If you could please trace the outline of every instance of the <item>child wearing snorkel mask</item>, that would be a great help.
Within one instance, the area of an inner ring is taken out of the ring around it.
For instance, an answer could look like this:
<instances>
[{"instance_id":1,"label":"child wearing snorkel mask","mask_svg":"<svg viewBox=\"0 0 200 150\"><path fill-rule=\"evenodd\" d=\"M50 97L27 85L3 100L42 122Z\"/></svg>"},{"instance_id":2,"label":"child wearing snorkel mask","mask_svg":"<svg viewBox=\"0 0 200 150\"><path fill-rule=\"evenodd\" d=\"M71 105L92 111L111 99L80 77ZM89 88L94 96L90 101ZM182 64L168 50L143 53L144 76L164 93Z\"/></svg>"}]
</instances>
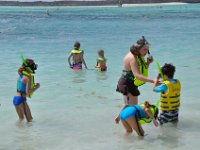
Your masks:
<instances>
[{"instance_id":1,"label":"child wearing snorkel mask","mask_svg":"<svg viewBox=\"0 0 200 150\"><path fill-rule=\"evenodd\" d=\"M134 129L139 136L144 136L144 131L141 125L142 124L146 123L150 123L153 119L153 122L156 127L158 126L157 117L158 113L158 109L157 106L149 104L148 100L147 102L146 100L144 104L142 104L133 106L131 105L126 105L122 111L120 113L120 118L123 125L125 129L128 134L133 132Z\"/></svg>"},{"instance_id":2,"label":"child wearing snorkel mask","mask_svg":"<svg viewBox=\"0 0 200 150\"><path fill-rule=\"evenodd\" d=\"M27 122L31 122L33 118L32 117L30 109L26 101L27 101L27 97L31 98L32 94L40 87L40 84L34 82L34 78L33 73L34 75L36 68L37 70L37 65L32 59L28 59L24 60L23 56L21 56L23 62L22 66L18 69L18 72L19 76L17 82L17 91L13 99L13 103L14 105L20 121L22 121L24 118L25 115Z\"/></svg>"}]
</instances>

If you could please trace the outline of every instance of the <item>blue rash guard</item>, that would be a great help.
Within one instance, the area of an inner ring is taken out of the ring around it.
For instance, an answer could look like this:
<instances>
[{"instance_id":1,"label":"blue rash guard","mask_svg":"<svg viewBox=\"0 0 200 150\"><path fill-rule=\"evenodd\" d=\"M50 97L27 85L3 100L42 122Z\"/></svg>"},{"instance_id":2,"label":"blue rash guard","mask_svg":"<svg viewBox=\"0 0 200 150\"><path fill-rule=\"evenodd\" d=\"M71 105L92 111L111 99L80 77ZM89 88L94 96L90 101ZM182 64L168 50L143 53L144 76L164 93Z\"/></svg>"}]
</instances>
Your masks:
<instances>
[{"instance_id":1,"label":"blue rash guard","mask_svg":"<svg viewBox=\"0 0 200 150\"><path fill-rule=\"evenodd\" d=\"M20 75L17 81L17 92L22 93L20 94L25 94L26 92L26 84L22 82L23 75ZM13 100L13 104L16 106L17 106L26 101L26 97L22 96L14 96Z\"/></svg>"},{"instance_id":2,"label":"blue rash guard","mask_svg":"<svg viewBox=\"0 0 200 150\"><path fill-rule=\"evenodd\" d=\"M123 109L120 113L120 118L121 120L125 120L130 117L139 117L137 111L137 110L138 110L140 114L141 119L142 118L146 118L147 117L144 111L141 107L142 106L136 105L134 106L128 106ZM136 107L137 109L136 111Z\"/></svg>"},{"instance_id":3,"label":"blue rash guard","mask_svg":"<svg viewBox=\"0 0 200 150\"><path fill-rule=\"evenodd\" d=\"M26 84L22 82L23 75L20 75L17 81L17 92L22 93L26 93Z\"/></svg>"},{"instance_id":4,"label":"blue rash guard","mask_svg":"<svg viewBox=\"0 0 200 150\"><path fill-rule=\"evenodd\" d=\"M168 89L166 85L167 84L162 84L160 85L155 87L155 92L162 93L166 93ZM169 79L170 82L175 83L176 83L176 80L174 79Z\"/></svg>"}]
</instances>

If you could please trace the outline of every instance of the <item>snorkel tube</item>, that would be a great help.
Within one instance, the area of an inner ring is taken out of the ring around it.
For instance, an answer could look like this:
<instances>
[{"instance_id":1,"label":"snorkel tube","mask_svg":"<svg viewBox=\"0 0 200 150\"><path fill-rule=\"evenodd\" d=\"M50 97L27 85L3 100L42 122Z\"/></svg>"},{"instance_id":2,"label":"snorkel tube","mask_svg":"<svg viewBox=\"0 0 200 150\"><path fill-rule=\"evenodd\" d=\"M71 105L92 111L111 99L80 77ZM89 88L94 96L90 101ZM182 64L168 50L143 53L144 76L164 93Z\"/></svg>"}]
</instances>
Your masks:
<instances>
[{"instance_id":1,"label":"snorkel tube","mask_svg":"<svg viewBox=\"0 0 200 150\"><path fill-rule=\"evenodd\" d=\"M22 54L20 54L20 57L23 63L30 73L33 73L32 69L29 67L28 66L28 65Z\"/></svg>"},{"instance_id":2,"label":"snorkel tube","mask_svg":"<svg viewBox=\"0 0 200 150\"><path fill-rule=\"evenodd\" d=\"M146 40L144 36L142 36L142 38L144 41L144 45L146 45L150 46L149 42ZM148 51L148 58L146 59L152 60L153 59L150 53L149 48Z\"/></svg>"},{"instance_id":3,"label":"snorkel tube","mask_svg":"<svg viewBox=\"0 0 200 150\"><path fill-rule=\"evenodd\" d=\"M31 78L31 83L30 88L33 89L34 89L35 85L34 79L34 75L32 75L34 72L29 66L23 56L23 55L20 54L20 57L22 61L24 66L26 67L27 71L23 70L25 71L22 71L22 75L23 74ZM32 97L33 93L33 92L27 95L30 99Z\"/></svg>"},{"instance_id":4,"label":"snorkel tube","mask_svg":"<svg viewBox=\"0 0 200 150\"><path fill-rule=\"evenodd\" d=\"M164 77L159 63L160 62L156 61L156 64L160 74L162 79L162 81L164 81Z\"/></svg>"}]
</instances>

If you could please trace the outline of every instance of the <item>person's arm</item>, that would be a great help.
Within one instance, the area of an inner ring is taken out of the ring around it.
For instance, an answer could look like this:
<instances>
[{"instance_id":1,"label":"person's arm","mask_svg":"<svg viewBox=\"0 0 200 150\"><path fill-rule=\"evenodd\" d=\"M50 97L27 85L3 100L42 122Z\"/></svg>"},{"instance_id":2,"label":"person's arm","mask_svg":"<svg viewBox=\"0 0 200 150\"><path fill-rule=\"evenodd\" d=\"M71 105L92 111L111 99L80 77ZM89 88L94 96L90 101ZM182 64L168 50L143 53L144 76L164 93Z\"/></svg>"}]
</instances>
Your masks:
<instances>
[{"instance_id":1,"label":"person's arm","mask_svg":"<svg viewBox=\"0 0 200 150\"><path fill-rule=\"evenodd\" d=\"M82 63L83 63L86 69L88 69L88 68L84 59L83 54L84 56L84 50L82 53L81 60L82 58Z\"/></svg>"},{"instance_id":2,"label":"person's arm","mask_svg":"<svg viewBox=\"0 0 200 150\"><path fill-rule=\"evenodd\" d=\"M154 124L157 128L158 124L158 123L156 119L148 108L145 108L145 112L149 118L150 117L153 121Z\"/></svg>"},{"instance_id":3,"label":"person's arm","mask_svg":"<svg viewBox=\"0 0 200 150\"><path fill-rule=\"evenodd\" d=\"M115 123L118 124L120 121L120 112L127 106L129 105L127 104L126 104L122 105L122 107L120 109L120 111L115 119Z\"/></svg>"},{"instance_id":4,"label":"person's arm","mask_svg":"<svg viewBox=\"0 0 200 150\"><path fill-rule=\"evenodd\" d=\"M133 73L134 76L138 79L145 82L154 83L154 80L151 79L140 74L138 62L137 63L136 59L137 58L133 59L132 60L130 63L131 69Z\"/></svg>"},{"instance_id":5,"label":"person's arm","mask_svg":"<svg viewBox=\"0 0 200 150\"><path fill-rule=\"evenodd\" d=\"M167 84L163 84L156 86L156 82L155 84L154 82L155 85L153 85L153 91L159 93L166 93L168 89L166 85ZM157 82L159 81L154 81Z\"/></svg>"},{"instance_id":6,"label":"person's arm","mask_svg":"<svg viewBox=\"0 0 200 150\"><path fill-rule=\"evenodd\" d=\"M152 88L154 92L155 90L155 89L158 84L160 77L160 73L158 73L158 74L154 80L153 87Z\"/></svg>"},{"instance_id":7,"label":"person's arm","mask_svg":"<svg viewBox=\"0 0 200 150\"><path fill-rule=\"evenodd\" d=\"M40 86L39 82L38 84L37 82L32 90L31 87L31 78L26 76L24 77L24 81L26 85L26 95L29 95L37 90Z\"/></svg>"},{"instance_id":8,"label":"person's arm","mask_svg":"<svg viewBox=\"0 0 200 150\"><path fill-rule=\"evenodd\" d=\"M97 64L96 62L95 68L100 68L100 64L98 58L97 60Z\"/></svg>"},{"instance_id":9,"label":"person's arm","mask_svg":"<svg viewBox=\"0 0 200 150\"><path fill-rule=\"evenodd\" d=\"M149 55L147 59L147 62L146 63L148 67L149 67L149 66L153 61L153 59L154 61L153 56Z\"/></svg>"},{"instance_id":10,"label":"person's arm","mask_svg":"<svg viewBox=\"0 0 200 150\"><path fill-rule=\"evenodd\" d=\"M70 68L72 66L71 61L72 60L70 60L73 54L71 52L68 56L68 63Z\"/></svg>"}]
</instances>

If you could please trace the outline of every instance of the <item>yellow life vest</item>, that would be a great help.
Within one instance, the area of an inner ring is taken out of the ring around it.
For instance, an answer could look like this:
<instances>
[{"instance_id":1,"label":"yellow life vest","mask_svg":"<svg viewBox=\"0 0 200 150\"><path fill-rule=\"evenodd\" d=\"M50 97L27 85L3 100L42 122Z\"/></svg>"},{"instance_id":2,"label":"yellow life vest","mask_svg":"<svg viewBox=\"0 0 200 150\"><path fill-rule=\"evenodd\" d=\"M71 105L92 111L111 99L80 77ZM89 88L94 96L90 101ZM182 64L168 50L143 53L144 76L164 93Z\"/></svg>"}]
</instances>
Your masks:
<instances>
[{"instance_id":1,"label":"yellow life vest","mask_svg":"<svg viewBox=\"0 0 200 150\"><path fill-rule=\"evenodd\" d=\"M99 61L106 62L106 60L108 59L104 58L99 57L98 59L97 57L97 61Z\"/></svg>"},{"instance_id":2,"label":"yellow life vest","mask_svg":"<svg viewBox=\"0 0 200 150\"><path fill-rule=\"evenodd\" d=\"M31 85L30 86L31 90L34 89L35 84L34 81L34 76L29 73L25 71L22 71L22 74L27 76L31 78ZM26 96L30 98L31 98L33 94L34 93L30 93L30 94Z\"/></svg>"},{"instance_id":3,"label":"yellow life vest","mask_svg":"<svg viewBox=\"0 0 200 150\"><path fill-rule=\"evenodd\" d=\"M139 67L140 74L141 74L146 77L148 77L148 67L144 59L144 57L140 57L136 56L136 57ZM140 86L144 84L145 84L145 82L140 80L136 78L134 78L134 83L136 86Z\"/></svg>"},{"instance_id":4,"label":"yellow life vest","mask_svg":"<svg viewBox=\"0 0 200 150\"><path fill-rule=\"evenodd\" d=\"M106 64L107 59L106 58L102 58L100 57L95 60L97 60L97 64L99 65L95 65L96 70L98 71L102 71L102 68L105 72L104 68L105 70L107 68L106 65L102 65L102 67L99 62L105 62Z\"/></svg>"},{"instance_id":5,"label":"yellow life vest","mask_svg":"<svg viewBox=\"0 0 200 150\"><path fill-rule=\"evenodd\" d=\"M164 111L167 110L177 110L179 108L180 104L180 97L181 85L178 79L177 81L176 79L176 83L171 83L171 82L167 80L167 81L162 82L167 85L168 91L165 93L161 93L160 104L160 110Z\"/></svg>"},{"instance_id":6,"label":"yellow life vest","mask_svg":"<svg viewBox=\"0 0 200 150\"><path fill-rule=\"evenodd\" d=\"M76 54L78 54L82 52L82 50L71 50L71 53Z\"/></svg>"},{"instance_id":7,"label":"yellow life vest","mask_svg":"<svg viewBox=\"0 0 200 150\"><path fill-rule=\"evenodd\" d=\"M148 117L144 118L139 118L138 122L141 124L149 123L152 122L152 118ZM156 112L156 109L159 109L157 107L153 108L151 105L149 108L151 112L153 115L154 116ZM144 104L140 104L141 107L144 107Z\"/></svg>"}]
</instances>

